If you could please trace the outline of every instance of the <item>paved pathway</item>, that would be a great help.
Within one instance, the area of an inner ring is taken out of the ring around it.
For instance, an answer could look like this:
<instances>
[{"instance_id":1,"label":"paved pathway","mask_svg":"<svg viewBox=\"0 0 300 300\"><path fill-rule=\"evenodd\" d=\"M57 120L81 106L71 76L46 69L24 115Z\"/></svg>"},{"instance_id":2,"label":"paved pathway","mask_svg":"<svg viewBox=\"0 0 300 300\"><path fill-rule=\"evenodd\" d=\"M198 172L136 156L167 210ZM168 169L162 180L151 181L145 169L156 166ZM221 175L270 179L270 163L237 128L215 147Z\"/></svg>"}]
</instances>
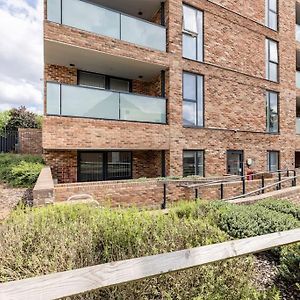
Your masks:
<instances>
[{"instance_id":1,"label":"paved pathway","mask_svg":"<svg viewBox=\"0 0 300 300\"><path fill-rule=\"evenodd\" d=\"M4 185L0 183L0 220L2 220L7 217L10 213L21 200L26 190L27 189L21 188L8 188Z\"/></svg>"}]
</instances>

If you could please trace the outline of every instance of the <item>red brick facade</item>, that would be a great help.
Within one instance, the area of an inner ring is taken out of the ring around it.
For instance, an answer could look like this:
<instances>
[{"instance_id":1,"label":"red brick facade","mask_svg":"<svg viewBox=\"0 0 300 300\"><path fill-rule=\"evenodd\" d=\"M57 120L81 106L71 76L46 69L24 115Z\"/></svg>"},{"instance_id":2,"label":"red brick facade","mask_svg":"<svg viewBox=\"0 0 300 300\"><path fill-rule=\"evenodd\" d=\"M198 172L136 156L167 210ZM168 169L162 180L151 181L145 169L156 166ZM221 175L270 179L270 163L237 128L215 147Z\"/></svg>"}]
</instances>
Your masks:
<instances>
[{"instance_id":1,"label":"red brick facade","mask_svg":"<svg viewBox=\"0 0 300 300\"><path fill-rule=\"evenodd\" d=\"M18 153L25 154L40 155L43 153L42 144L42 130L40 129L20 128L18 130Z\"/></svg>"},{"instance_id":2,"label":"red brick facade","mask_svg":"<svg viewBox=\"0 0 300 300\"><path fill-rule=\"evenodd\" d=\"M265 26L265 0L187 0L183 2L204 12L204 63L182 58L182 0L167 0L165 4L165 14L167 33L167 52L158 51L74 28L45 21L44 39L53 43L65 44L103 55L111 55L131 61L161 66L161 70L165 70L165 86L168 121L167 125L61 117L46 116L44 121L43 142L46 160L52 168L54 176L61 182L76 182L77 162L77 150L131 150L135 154L133 162L134 178L161 176L161 151L166 150L166 174L172 176L181 176L183 171L183 150L205 150L205 176L218 176L226 174L226 150L244 150L244 160L251 158L254 162L254 170L258 172L267 170L267 152L271 150L280 152L280 168L294 168L296 150L300 151L300 140L295 131L296 103L296 89L295 80L296 64L295 53L296 49L295 32L295 0L279 0L279 32L273 31ZM204 75L204 128L188 128L183 126L182 117L183 98L182 87L182 75L183 71ZM265 79L265 37L279 42L279 84ZM266 134L266 94L268 90L279 92L280 122L280 130L278 134ZM45 65L45 81L53 81L70 84L77 84L77 70L68 66ZM153 96L161 96L162 78L158 73L151 81L133 80L133 92ZM152 18L157 22L160 18L159 13Z\"/></svg>"}]
</instances>

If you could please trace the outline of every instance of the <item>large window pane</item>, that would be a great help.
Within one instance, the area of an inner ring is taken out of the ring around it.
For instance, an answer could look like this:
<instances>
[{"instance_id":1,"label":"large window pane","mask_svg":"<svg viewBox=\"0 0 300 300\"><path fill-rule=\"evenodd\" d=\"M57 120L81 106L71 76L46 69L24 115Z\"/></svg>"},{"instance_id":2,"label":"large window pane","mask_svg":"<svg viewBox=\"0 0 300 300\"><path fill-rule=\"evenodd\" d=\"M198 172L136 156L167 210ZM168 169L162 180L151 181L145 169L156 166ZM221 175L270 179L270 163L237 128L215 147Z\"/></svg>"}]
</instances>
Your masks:
<instances>
[{"instance_id":1,"label":"large window pane","mask_svg":"<svg viewBox=\"0 0 300 300\"><path fill-rule=\"evenodd\" d=\"M184 151L183 154L183 175L186 176L194 176L192 175L204 176L204 152L202 151Z\"/></svg>"},{"instance_id":2,"label":"large window pane","mask_svg":"<svg viewBox=\"0 0 300 300\"><path fill-rule=\"evenodd\" d=\"M47 5L47 19L52 22L61 23L61 0L48 0Z\"/></svg>"},{"instance_id":3,"label":"large window pane","mask_svg":"<svg viewBox=\"0 0 300 300\"><path fill-rule=\"evenodd\" d=\"M204 98L204 87L203 76L197 76L197 117L197 125L200 126L204 126Z\"/></svg>"},{"instance_id":4,"label":"large window pane","mask_svg":"<svg viewBox=\"0 0 300 300\"><path fill-rule=\"evenodd\" d=\"M267 92L267 131L271 133L277 133L279 130L279 126L278 107L278 94L274 92Z\"/></svg>"},{"instance_id":5,"label":"large window pane","mask_svg":"<svg viewBox=\"0 0 300 300\"><path fill-rule=\"evenodd\" d=\"M196 103L192 102L184 101L183 104L183 124L187 126L195 126L197 125L196 118L196 114L197 108Z\"/></svg>"},{"instance_id":6,"label":"large window pane","mask_svg":"<svg viewBox=\"0 0 300 300\"><path fill-rule=\"evenodd\" d=\"M130 81L128 80L118 79L114 78L110 78L110 89L115 91L124 92L130 92Z\"/></svg>"},{"instance_id":7,"label":"large window pane","mask_svg":"<svg viewBox=\"0 0 300 300\"><path fill-rule=\"evenodd\" d=\"M201 61L203 60L203 12L193 8L189 6L183 5L183 38L182 36L183 42L183 57L190 59Z\"/></svg>"},{"instance_id":8,"label":"large window pane","mask_svg":"<svg viewBox=\"0 0 300 300\"><path fill-rule=\"evenodd\" d=\"M269 59L270 61L278 63L278 49L277 45L278 46L277 42L276 42L269 40L269 55L270 55Z\"/></svg>"},{"instance_id":9,"label":"large window pane","mask_svg":"<svg viewBox=\"0 0 300 300\"><path fill-rule=\"evenodd\" d=\"M196 87L197 81L196 83L197 77L195 74L184 73L183 78L183 95L184 99L196 100L197 98L197 91Z\"/></svg>"},{"instance_id":10,"label":"large window pane","mask_svg":"<svg viewBox=\"0 0 300 300\"><path fill-rule=\"evenodd\" d=\"M269 65L269 80L277 82L278 80L278 65L274 63L270 62Z\"/></svg>"},{"instance_id":11,"label":"large window pane","mask_svg":"<svg viewBox=\"0 0 300 300\"><path fill-rule=\"evenodd\" d=\"M99 153L87 152L85 153L80 153L79 162L79 181L85 182L94 181L99 181L104 179L103 164L103 153Z\"/></svg>"},{"instance_id":12,"label":"large window pane","mask_svg":"<svg viewBox=\"0 0 300 300\"><path fill-rule=\"evenodd\" d=\"M194 60L197 60L197 37L194 37L190 35L188 35L184 33L183 36L183 57Z\"/></svg>"},{"instance_id":13,"label":"large window pane","mask_svg":"<svg viewBox=\"0 0 300 300\"><path fill-rule=\"evenodd\" d=\"M107 179L122 179L131 178L132 174L131 169L131 153L129 152L108 152L107 157Z\"/></svg>"},{"instance_id":14,"label":"large window pane","mask_svg":"<svg viewBox=\"0 0 300 300\"><path fill-rule=\"evenodd\" d=\"M278 60L279 62L278 53L278 43L274 41L267 39L266 40L266 79L277 82L278 80Z\"/></svg>"},{"instance_id":15,"label":"large window pane","mask_svg":"<svg viewBox=\"0 0 300 300\"><path fill-rule=\"evenodd\" d=\"M277 14L273 12L269 12L269 25L268 27L274 30L277 30L278 25L277 24L278 20L277 22Z\"/></svg>"},{"instance_id":16,"label":"large window pane","mask_svg":"<svg viewBox=\"0 0 300 300\"><path fill-rule=\"evenodd\" d=\"M81 71L80 71L78 75L79 75L79 85L83 86L87 86L100 88L104 89L105 87L105 76L103 75L92 73Z\"/></svg>"},{"instance_id":17,"label":"large window pane","mask_svg":"<svg viewBox=\"0 0 300 300\"><path fill-rule=\"evenodd\" d=\"M277 12L277 1L279 0L266 0L269 1L269 10L274 11L272 12Z\"/></svg>"},{"instance_id":18,"label":"large window pane","mask_svg":"<svg viewBox=\"0 0 300 300\"><path fill-rule=\"evenodd\" d=\"M279 170L280 169L279 164L279 152L277 151L269 151L268 154L268 171L273 172L275 172Z\"/></svg>"}]
</instances>

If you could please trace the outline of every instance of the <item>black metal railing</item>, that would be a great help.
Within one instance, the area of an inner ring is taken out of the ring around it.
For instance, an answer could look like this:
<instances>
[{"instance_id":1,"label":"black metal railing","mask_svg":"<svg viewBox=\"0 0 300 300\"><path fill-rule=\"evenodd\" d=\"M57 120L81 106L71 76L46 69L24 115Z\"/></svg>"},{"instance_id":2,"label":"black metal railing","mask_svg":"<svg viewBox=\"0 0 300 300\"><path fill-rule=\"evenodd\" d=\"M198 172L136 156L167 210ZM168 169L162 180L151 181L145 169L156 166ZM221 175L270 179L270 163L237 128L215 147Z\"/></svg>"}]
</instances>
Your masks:
<instances>
[{"instance_id":1,"label":"black metal railing","mask_svg":"<svg viewBox=\"0 0 300 300\"><path fill-rule=\"evenodd\" d=\"M18 131L10 131L2 130L4 131L0 131L0 153L4 153L15 152L18 150Z\"/></svg>"}]
</instances>

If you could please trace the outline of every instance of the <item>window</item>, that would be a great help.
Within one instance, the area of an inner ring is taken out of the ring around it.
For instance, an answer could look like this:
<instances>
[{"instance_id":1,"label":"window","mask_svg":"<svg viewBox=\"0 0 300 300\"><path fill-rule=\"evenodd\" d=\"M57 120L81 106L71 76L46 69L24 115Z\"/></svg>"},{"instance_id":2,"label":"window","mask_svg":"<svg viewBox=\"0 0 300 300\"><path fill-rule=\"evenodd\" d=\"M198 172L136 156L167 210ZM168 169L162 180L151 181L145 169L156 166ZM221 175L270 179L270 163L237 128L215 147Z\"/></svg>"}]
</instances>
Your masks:
<instances>
[{"instance_id":1,"label":"window","mask_svg":"<svg viewBox=\"0 0 300 300\"><path fill-rule=\"evenodd\" d=\"M267 128L267 132L272 133L278 133L279 129L279 125L278 102L278 93L270 91L267 91L266 98L266 116L267 122L266 126Z\"/></svg>"},{"instance_id":2,"label":"window","mask_svg":"<svg viewBox=\"0 0 300 300\"><path fill-rule=\"evenodd\" d=\"M204 93L203 89L204 87L204 83L203 76L185 72L183 75L183 124L187 126L204 126Z\"/></svg>"},{"instance_id":3,"label":"window","mask_svg":"<svg viewBox=\"0 0 300 300\"><path fill-rule=\"evenodd\" d=\"M273 172L278 171L280 169L279 162L279 152L277 151L268 151L268 171Z\"/></svg>"},{"instance_id":4,"label":"window","mask_svg":"<svg viewBox=\"0 0 300 300\"><path fill-rule=\"evenodd\" d=\"M117 78L105 75L83 71L79 71L78 74L78 85L82 86L93 87L121 92L131 92L131 80L119 78Z\"/></svg>"},{"instance_id":5,"label":"window","mask_svg":"<svg viewBox=\"0 0 300 300\"><path fill-rule=\"evenodd\" d=\"M78 181L84 182L93 181L111 180L126 179L132 179L132 152L115 151L113 152L79 152L78 177Z\"/></svg>"},{"instance_id":6,"label":"window","mask_svg":"<svg viewBox=\"0 0 300 300\"><path fill-rule=\"evenodd\" d=\"M266 79L267 79L271 81L278 82L278 65L279 61L278 54L278 43L275 41L268 39L266 39Z\"/></svg>"},{"instance_id":7,"label":"window","mask_svg":"<svg viewBox=\"0 0 300 300\"><path fill-rule=\"evenodd\" d=\"M277 31L278 29L278 13L277 0L266 0L266 26L272 29Z\"/></svg>"},{"instance_id":8,"label":"window","mask_svg":"<svg viewBox=\"0 0 300 300\"><path fill-rule=\"evenodd\" d=\"M183 151L183 175L186 176L198 175L203 177L204 175L204 151Z\"/></svg>"},{"instance_id":9,"label":"window","mask_svg":"<svg viewBox=\"0 0 300 300\"><path fill-rule=\"evenodd\" d=\"M195 60L199 61L203 61L203 12L195 9L189 6L183 5L183 57L186 58Z\"/></svg>"}]
</instances>

